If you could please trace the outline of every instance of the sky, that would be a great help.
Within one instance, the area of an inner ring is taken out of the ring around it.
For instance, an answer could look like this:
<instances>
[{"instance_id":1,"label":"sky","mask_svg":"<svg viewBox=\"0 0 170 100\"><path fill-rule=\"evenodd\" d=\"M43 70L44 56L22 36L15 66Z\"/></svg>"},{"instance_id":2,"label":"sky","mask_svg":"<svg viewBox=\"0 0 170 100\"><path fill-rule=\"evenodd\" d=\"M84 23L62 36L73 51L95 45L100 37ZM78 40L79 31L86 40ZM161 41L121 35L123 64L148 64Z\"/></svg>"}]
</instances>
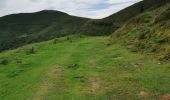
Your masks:
<instances>
[{"instance_id":1,"label":"sky","mask_svg":"<svg viewBox=\"0 0 170 100\"><path fill-rule=\"evenodd\" d=\"M28 13L35 12L43 10L56 10L68 13L68 14L76 16L84 17L97 19L106 17L123 9L131 5L140 1L142 0L0 0L0 16L4 16L9 14L20 13Z\"/></svg>"}]
</instances>

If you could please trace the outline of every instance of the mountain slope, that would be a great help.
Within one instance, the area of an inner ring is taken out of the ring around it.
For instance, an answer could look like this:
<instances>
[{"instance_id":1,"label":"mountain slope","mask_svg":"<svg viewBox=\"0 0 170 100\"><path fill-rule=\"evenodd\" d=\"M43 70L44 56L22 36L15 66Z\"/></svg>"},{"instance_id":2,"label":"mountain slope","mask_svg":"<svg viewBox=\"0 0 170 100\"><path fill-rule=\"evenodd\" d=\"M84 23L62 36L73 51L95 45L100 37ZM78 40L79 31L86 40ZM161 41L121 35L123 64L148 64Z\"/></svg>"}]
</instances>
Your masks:
<instances>
[{"instance_id":1,"label":"mountain slope","mask_svg":"<svg viewBox=\"0 0 170 100\"><path fill-rule=\"evenodd\" d=\"M168 98L170 91L170 80L169 76L170 68L169 70L170 63L160 65L157 60L152 57L146 57L140 54L130 52L122 46L118 44L114 44L110 46L106 45L109 43L108 38L110 37L95 37L71 38L73 41L67 40L67 36L62 38L59 38L57 43L54 42L55 40L48 41L46 42L28 45L21 48L0 53L0 96L1 100L23 100L27 99L32 100L86 100L112 100L116 99L121 100L126 100L127 98L131 100L165 100Z\"/></svg>"},{"instance_id":2,"label":"mountain slope","mask_svg":"<svg viewBox=\"0 0 170 100\"><path fill-rule=\"evenodd\" d=\"M93 20L89 20L83 27L81 32L88 35L109 35L115 31L119 28L123 26L128 20L146 11L154 9L166 4L168 2L170 2L170 0L144 0L140 2L133 5L122 10L117 13L105 18L101 19Z\"/></svg>"},{"instance_id":3,"label":"mountain slope","mask_svg":"<svg viewBox=\"0 0 170 100\"><path fill-rule=\"evenodd\" d=\"M153 9L165 4L167 2L169 2L169 0L144 0L125 9L104 19L97 19L99 20L91 19L81 18L68 15L68 14L56 11L52 11L47 10L38 12L37 13L23 14L17 14L5 16L0 18L0 51L13 48L24 45L25 44L36 42L43 41L55 38L55 37L59 37L72 34L76 34L97 35L109 35L116 30L122 26L130 19L135 16L148 10ZM134 13L129 13L129 12L133 12Z\"/></svg>"},{"instance_id":4,"label":"mountain slope","mask_svg":"<svg viewBox=\"0 0 170 100\"><path fill-rule=\"evenodd\" d=\"M59 37L67 35L75 34L88 19L84 18L75 17L58 11L53 11L46 10L38 12L34 13L28 13L16 14L5 16L0 18L0 51L11 48L13 48L26 44L30 43L35 42L43 41L55 38L55 37Z\"/></svg>"},{"instance_id":5,"label":"mountain slope","mask_svg":"<svg viewBox=\"0 0 170 100\"><path fill-rule=\"evenodd\" d=\"M0 18L0 51L18 47L26 44L31 43L49 40L54 38L68 35L72 34L76 34L95 35L99 36L102 35L109 35L125 24L128 20L146 11L157 8L165 4L170 1L170 0L144 0L125 9L117 13L105 18L101 19L93 19L81 18L73 16L68 15L68 14L56 11L52 11L47 10L34 13L26 14L16 14L5 16Z\"/></svg>"},{"instance_id":6,"label":"mountain slope","mask_svg":"<svg viewBox=\"0 0 170 100\"><path fill-rule=\"evenodd\" d=\"M146 13L141 14L127 22L127 24L126 24L112 35L112 40L116 41L120 41L133 51L139 51L147 53L153 53L159 59L161 59L170 60L170 37L170 5L168 2L167 5L161 7L150 11L144 12Z\"/></svg>"}]
</instances>

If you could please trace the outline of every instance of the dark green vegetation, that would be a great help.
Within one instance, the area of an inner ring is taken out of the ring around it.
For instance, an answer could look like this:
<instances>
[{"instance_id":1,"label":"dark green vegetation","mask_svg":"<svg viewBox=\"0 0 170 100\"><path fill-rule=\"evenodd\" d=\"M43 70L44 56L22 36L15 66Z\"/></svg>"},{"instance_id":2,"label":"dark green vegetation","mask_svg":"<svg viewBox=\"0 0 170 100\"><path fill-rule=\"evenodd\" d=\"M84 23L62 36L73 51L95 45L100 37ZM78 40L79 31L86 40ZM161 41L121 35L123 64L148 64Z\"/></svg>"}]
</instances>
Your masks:
<instances>
[{"instance_id":1,"label":"dark green vegetation","mask_svg":"<svg viewBox=\"0 0 170 100\"><path fill-rule=\"evenodd\" d=\"M45 10L40 12L32 13L24 14L26 13L21 14L17 14L5 16L1 18L0 19L0 51L2 51L8 49L13 48L27 44L37 42L53 39L56 37L59 37L68 35L75 34L88 19L71 16L62 12Z\"/></svg>"},{"instance_id":2,"label":"dark green vegetation","mask_svg":"<svg viewBox=\"0 0 170 100\"><path fill-rule=\"evenodd\" d=\"M0 54L0 60L4 59L8 60L8 64L4 65L0 65L0 96L1 100L26 100L24 99L33 100L99 100L115 100L113 99L124 100L128 99L131 100L155 100L166 99L170 92L170 80L169 75L170 71L168 63L160 65L158 61L151 57L146 57L139 54L134 54L118 44L115 44L108 46L108 37L94 37L72 38L72 43L66 38L59 38L57 43L55 45L53 40L46 42L35 44L29 45L18 49L5 52ZM27 51L31 51L33 46L36 53L32 54L27 54Z\"/></svg>"},{"instance_id":3,"label":"dark green vegetation","mask_svg":"<svg viewBox=\"0 0 170 100\"><path fill-rule=\"evenodd\" d=\"M144 13L137 16L138 17L133 18L126 23L128 24L125 25L112 35L112 40L117 41L117 42L120 41L132 51L136 52L139 51L145 53L149 53L154 55L157 59L164 60L168 60L170 61L170 38L170 4L168 4L166 5L161 7Z\"/></svg>"}]
</instances>

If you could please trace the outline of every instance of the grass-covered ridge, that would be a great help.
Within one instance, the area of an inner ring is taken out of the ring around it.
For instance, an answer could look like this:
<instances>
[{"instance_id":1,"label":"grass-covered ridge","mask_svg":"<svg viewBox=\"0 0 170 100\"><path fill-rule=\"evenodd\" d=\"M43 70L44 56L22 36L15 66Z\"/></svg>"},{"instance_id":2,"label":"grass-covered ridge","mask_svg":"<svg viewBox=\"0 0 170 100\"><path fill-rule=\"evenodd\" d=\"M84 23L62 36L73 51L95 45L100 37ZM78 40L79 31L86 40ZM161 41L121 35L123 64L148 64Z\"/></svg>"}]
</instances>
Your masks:
<instances>
[{"instance_id":1,"label":"grass-covered ridge","mask_svg":"<svg viewBox=\"0 0 170 100\"><path fill-rule=\"evenodd\" d=\"M109 35L113 33L115 31L120 28L128 21L134 17L138 16L138 15L147 11L149 11L160 7L161 6L162 6L170 2L169 0L141 0L141 1L135 4L120 11L107 17L102 19L88 20L83 27L80 32L88 35L98 35L96 36L103 35Z\"/></svg>"},{"instance_id":2,"label":"grass-covered ridge","mask_svg":"<svg viewBox=\"0 0 170 100\"><path fill-rule=\"evenodd\" d=\"M113 41L120 41L127 47L131 50L135 52L138 51L146 53L150 53L156 56L158 58L156 59L165 60L170 60L170 37L170 5L168 2L167 5L161 7L154 10L148 11L142 14L141 14L134 18L128 21L126 25L125 25L117 31L113 33L112 38Z\"/></svg>"},{"instance_id":3,"label":"grass-covered ridge","mask_svg":"<svg viewBox=\"0 0 170 100\"><path fill-rule=\"evenodd\" d=\"M128 99L133 100L139 99L156 100L165 99L169 96L170 90L170 80L169 76L170 68L169 70L170 63L162 64L158 64L160 62L151 57L146 57L140 54L135 54L127 50L123 47L118 44L109 45L108 37L86 37L78 38L80 37L68 38L61 38L36 44L33 44L19 48L15 50L7 51L0 54L0 96L1 100L23 100L27 99L36 100L57 100L55 99L64 100L99 100Z\"/></svg>"}]
</instances>

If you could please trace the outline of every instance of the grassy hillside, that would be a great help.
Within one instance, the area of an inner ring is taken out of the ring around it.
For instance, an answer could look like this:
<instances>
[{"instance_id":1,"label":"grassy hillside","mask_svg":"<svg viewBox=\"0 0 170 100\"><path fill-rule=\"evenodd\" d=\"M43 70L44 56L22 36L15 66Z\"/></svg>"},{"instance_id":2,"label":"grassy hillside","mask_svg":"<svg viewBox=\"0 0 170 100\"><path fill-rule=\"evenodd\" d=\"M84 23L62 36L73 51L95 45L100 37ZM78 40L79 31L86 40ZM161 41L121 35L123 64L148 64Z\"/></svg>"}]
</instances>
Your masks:
<instances>
[{"instance_id":1,"label":"grassy hillside","mask_svg":"<svg viewBox=\"0 0 170 100\"><path fill-rule=\"evenodd\" d=\"M79 100L156 100L169 100L170 96L170 39L170 7L169 0L144 0L115 14L103 19L95 20L76 17L57 11L44 11L27 14L16 14L7 16L0 18L0 52L0 65L0 100ZM80 35L78 34L93 35L108 35L112 33L111 37L107 36L95 36L93 37ZM20 47L14 50L2 51L14 47ZM33 43L35 42L41 42L39 43Z\"/></svg>"},{"instance_id":2,"label":"grassy hillside","mask_svg":"<svg viewBox=\"0 0 170 100\"><path fill-rule=\"evenodd\" d=\"M117 13L105 18L101 19L93 19L81 18L73 16L68 15L68 14L56 11L51 11L47 10L34 13L24 14L16 14L5 16L0 18L0 51L17 47L30 43L38 42L52 39L56 37L67 36L65 35L75 34L96 35L98 36L109 35L121 27L130 19L146 11L154 9L159 7L170 1L168 0L144 0L125 9Z\"/></svg>"},{"instance_id":3,"label":"grassy hillside","mask_svg":"<svg viewBox=\"0 0 170 100\"><path fill-rule=\"evenodd\" d=\"M122 10L117 13L102 19L93 20L89 20L83 27L81 31L81 33L83 33L89 35L109 35L115 31L119 28L123 26L127 21L136 16L146 11L151 10L152 10L166 4L166 3L170 2L170 0L144 0L140 2L133 5Z\"/></svg>"},{"instance_id":4,"label":"grassy hillside","mask_svg":"<svg viewBox=\"0 0 170 100\"><path fill-rule=\"evenodd\" d=\"M34 13L28 13L16 14L5 16L0 18L0 51L5 50L10 48L14 48L25 44L36 42L43 41L55 38L55 37L59 37L64 36L68 34L75 34L88 19L71 16L67 14L58 11L54 11L46 10L44 11L42 11Z\"/></svg>"},{"instance_id":5,"label":"grassy hillside","mask_svg":"<svg viewBox=\"0 0 170 100\"><path fill-rule=\"evenodd\" d=\"M158 58L156 59L165 60L170 60L170 19L170 5L168 2L168 4L152 11L148 11L132 19L125 25L117 31L114 34L113 32L112 39L115 41L120 41L131 50L135 52L138 51L146 53L150 53L156 56Z\"/></svg>"},{"instance_id":6,"label":"grassy hillside","mask_svg":"<svg viewBox=\"0 0 170 100\"><path fill-rule=\"evenodd\" d=\"M45 42L36 44L29 45L17 49L0 53L0 96L1 100L44 100L101 100L115 100L113 99L123 100L127 99L132 100L168 100L170 91L170 80L169 76L170 70L169 68L170 64L168 63L160 65L158 61L151 57L146 57L140 54L135 54L127 50L123 47L118 44L108 45L109 41L108 40L109 37L94 37L72 38L68 40L66 37Z\"/></svg>"}]
</instances>

